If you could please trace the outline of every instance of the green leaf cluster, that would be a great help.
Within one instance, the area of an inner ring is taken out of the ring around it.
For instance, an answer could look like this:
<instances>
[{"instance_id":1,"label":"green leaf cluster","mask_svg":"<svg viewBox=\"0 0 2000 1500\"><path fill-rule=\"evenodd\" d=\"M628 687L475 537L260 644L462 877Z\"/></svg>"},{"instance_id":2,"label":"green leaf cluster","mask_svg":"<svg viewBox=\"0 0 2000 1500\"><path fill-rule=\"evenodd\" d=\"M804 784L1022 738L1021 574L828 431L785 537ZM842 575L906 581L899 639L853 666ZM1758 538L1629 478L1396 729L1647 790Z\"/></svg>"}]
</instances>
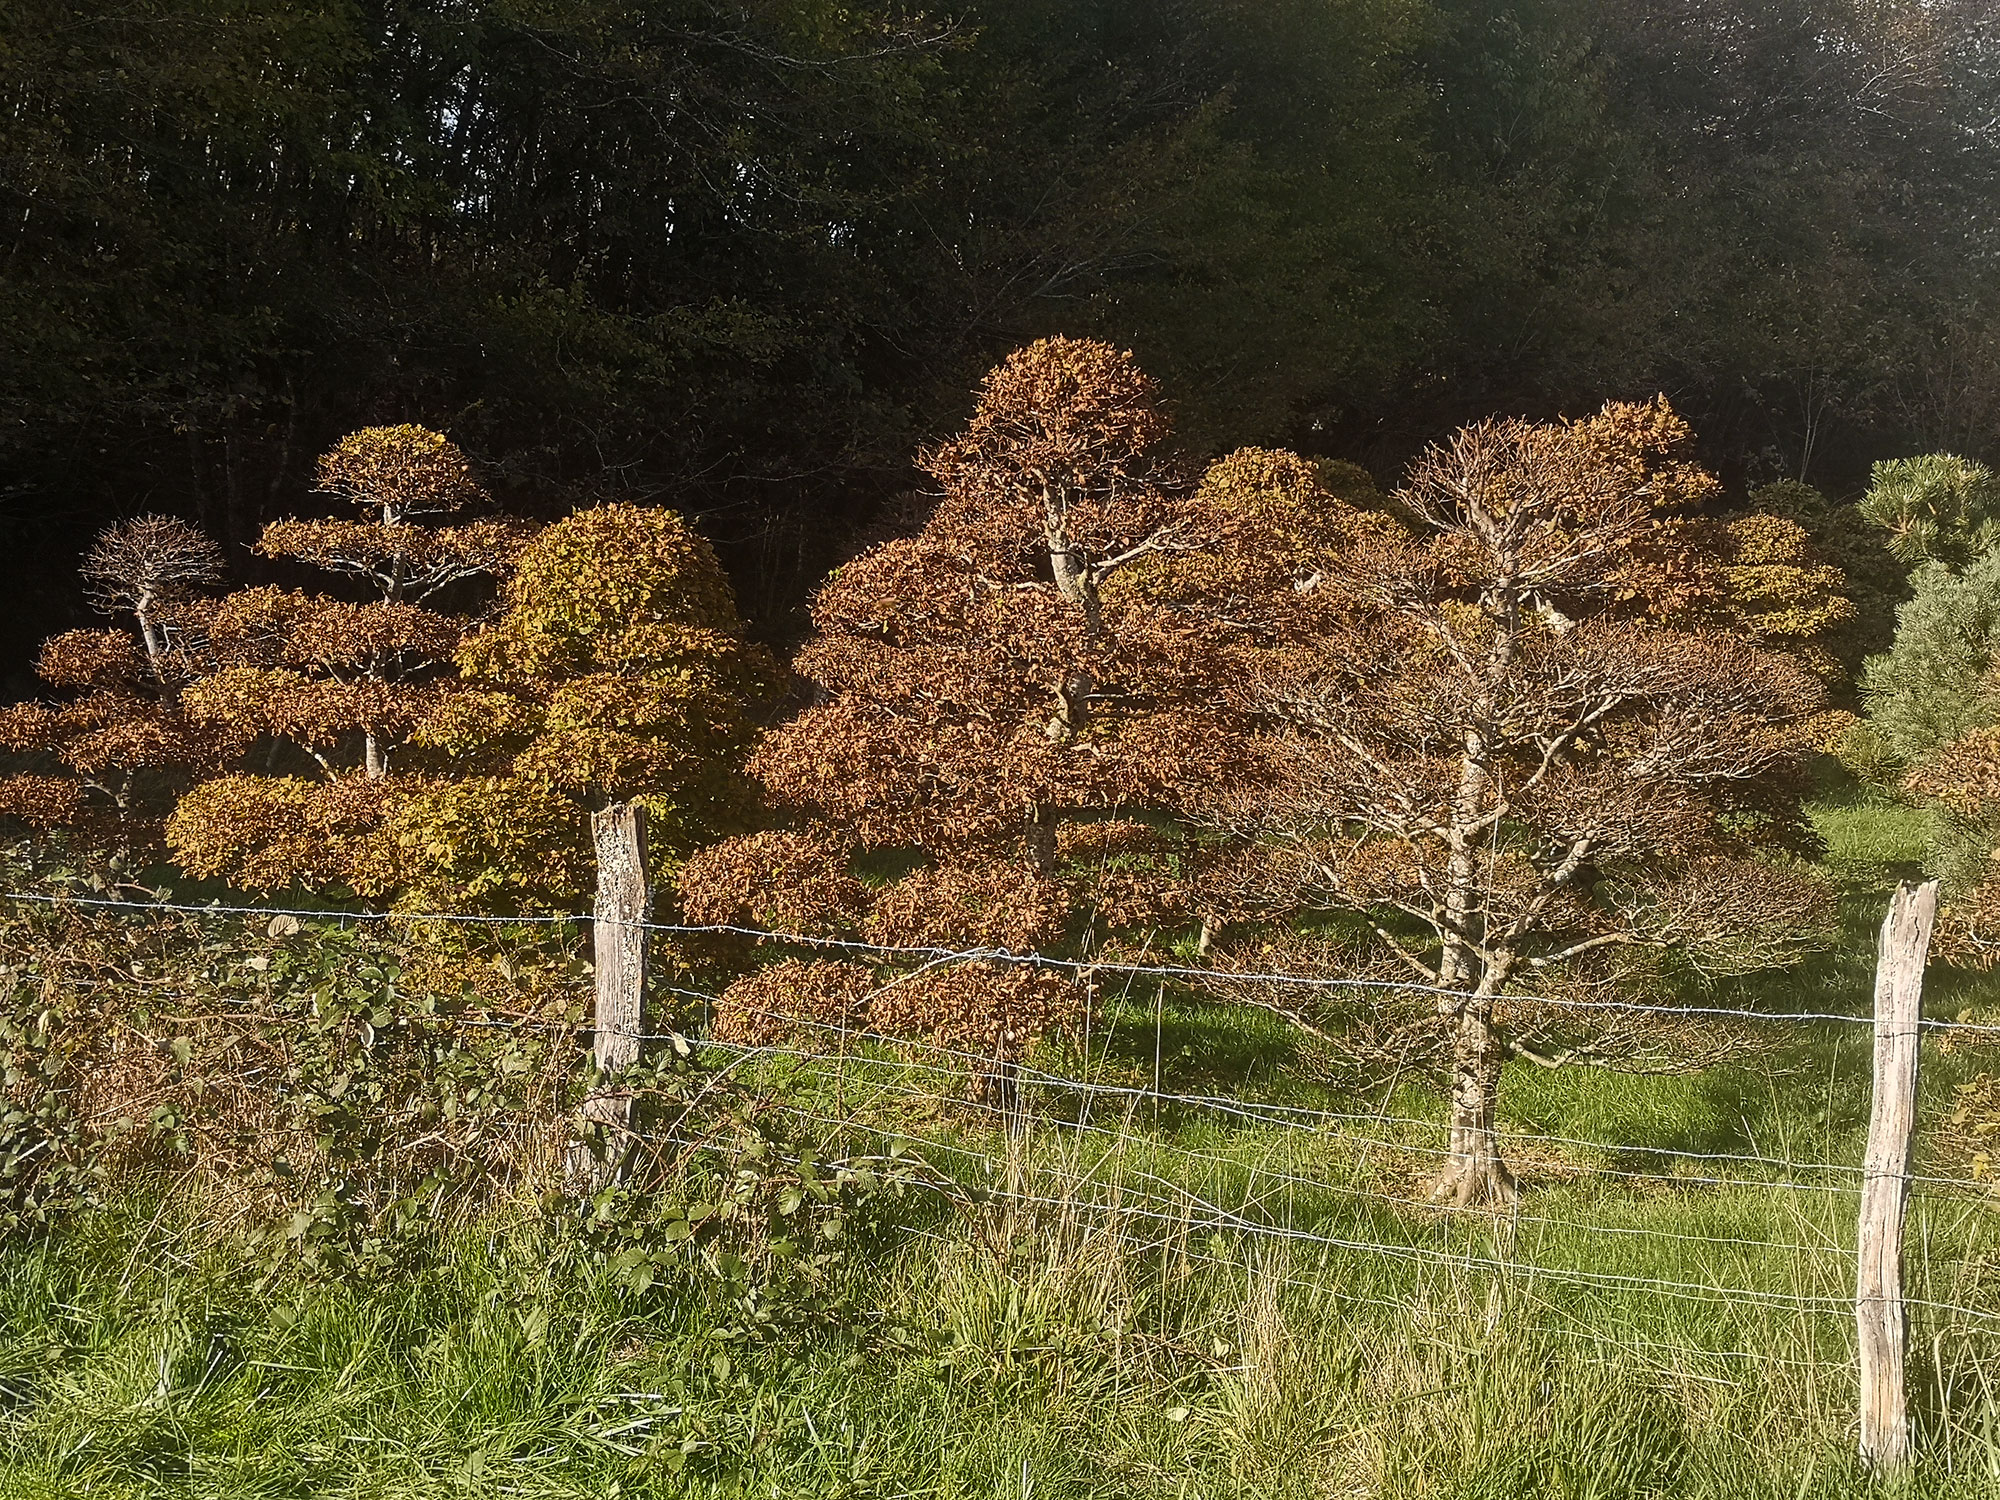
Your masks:
<instances>
[{"instance_id":1,"label":"green leaf cluster","mask_svg":"<svg viewBox=\"0 0 2000 1500\"><path fill-rule=\"evenodd\" d=\"M2000 550L1981 555L1961 571L1936 561L1920 564L1912 574L1913 596L1897 610L1897 632L1889 652L1868 658L1861 680L1869 721L1901 763L1915 762L1965 733L2000 718L2000 691L1988 675L2000 653Z\"/></svg>"},{"instance_id":2,"label":"green leaf cluster","mask_svg":"<svg viewBox=\"0 0 2000 1500\"><path fill-rule=\"evenodd\" d=\"M1984 464L1947 453L1876 462L1870 486L1858 507L1862 516L1888 533L1888 547L1908 566L1934 561L1961 569L2000 545L2000 479Z\"/></svg>"}]
</instances>

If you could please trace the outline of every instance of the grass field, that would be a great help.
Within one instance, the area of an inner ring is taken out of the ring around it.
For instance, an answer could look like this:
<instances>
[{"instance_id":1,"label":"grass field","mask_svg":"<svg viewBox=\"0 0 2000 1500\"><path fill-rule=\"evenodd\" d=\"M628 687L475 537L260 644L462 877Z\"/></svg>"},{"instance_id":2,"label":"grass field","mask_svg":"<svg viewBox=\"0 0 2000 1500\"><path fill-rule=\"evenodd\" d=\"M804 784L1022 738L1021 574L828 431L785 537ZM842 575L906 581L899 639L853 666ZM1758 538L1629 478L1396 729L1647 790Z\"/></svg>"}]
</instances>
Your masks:
<instances>
[{"instance_id":1,"label":"grass field","mask_svg":"<svg viewBox=\"0 0 2000 1500\"><path fill-rule=\"evenodd\" d=\"M250 1244L162 1187L0 1254L0 1496L518 1496L1361 1497L1827 1496L1872 1493L1853 1460L1851 1183L1867 1112L1866 1028L1786 1025L1783 1044L1699 1074L1636 1077L1583 1069L1510 1068L1502 1110L1528 1190L1513 1218L1431 1213L1414 1203L1441 1104L1415 1083L1357 1101L1293 1068L1294 1035L1274 1017L1171 997L1131 997L1103 1014L1093 1093L1030 1085L1028 1122L986 1119L912 1059L862 1050L839 1065L768 1057L750 1062L800 1143L884 1161L914 1187L851 1235L803 1295L762 1291L700 1251L668 1259L654 1285L638 1288L541 1206L443 1227L402 1275L341 1283L267 1272ZM1990 1194L1932 1183L1912 1203L1913 1378L1922 1462L1906 1494L2000 1496L2000 1209ZM1845 792L1817 806L1842 894L1845 942L1787 974L1718 986L1716 1005L1864 1011L1883 893L1921 854L1923 831L1908 811ZM2000 1049L1926 1046L1926 1139L1939 1141L1956 1085L2000 1066ZM1933 971L1930 1013L2000 1016L1992 981ZM1153 1078L1167 1091L1278 1108L1155 1103L1116 1087Z\"/></svg>"}]
</instances>

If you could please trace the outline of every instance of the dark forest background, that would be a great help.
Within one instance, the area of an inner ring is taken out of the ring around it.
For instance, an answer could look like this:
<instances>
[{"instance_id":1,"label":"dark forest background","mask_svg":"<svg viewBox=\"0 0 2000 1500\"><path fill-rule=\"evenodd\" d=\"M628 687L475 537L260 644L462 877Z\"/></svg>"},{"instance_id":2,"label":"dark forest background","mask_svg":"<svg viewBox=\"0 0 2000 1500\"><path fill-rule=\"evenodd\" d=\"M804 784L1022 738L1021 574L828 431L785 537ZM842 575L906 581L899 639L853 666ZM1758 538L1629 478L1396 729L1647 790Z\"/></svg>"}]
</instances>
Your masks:
<instances>
[{"instance_id":1,"label":"dark forest background","mask_svg":"<svg viewBox=\"0 0 2000 1500\"><path fill-rule=\"evenodd\" d=\"M1166 383L1191 446L1279 443L1363 462L1384 479L1451 423L1501 410L1540 417L1665 390L1733 486L1800 476L1839 496L1862 486L1870 459L1941 448L2000 457L2000 24L1987 0L977 0L921 12L876 0L431 0L431 4L9 0L0 30L0 679L23 692L34 641L83 615L72 564L97 527L143 509L176 512L241 545L272 515L321 508L307 493L313 455L358 424L417 420L446 430L472 455L507 508L545 516L601 499L659 500L700 517L764 634L784 636L823 571L904 513L914 446L963 419L976 377L1012 344L1051 330L1117 339Z\"/></svg>"}]
</instances>

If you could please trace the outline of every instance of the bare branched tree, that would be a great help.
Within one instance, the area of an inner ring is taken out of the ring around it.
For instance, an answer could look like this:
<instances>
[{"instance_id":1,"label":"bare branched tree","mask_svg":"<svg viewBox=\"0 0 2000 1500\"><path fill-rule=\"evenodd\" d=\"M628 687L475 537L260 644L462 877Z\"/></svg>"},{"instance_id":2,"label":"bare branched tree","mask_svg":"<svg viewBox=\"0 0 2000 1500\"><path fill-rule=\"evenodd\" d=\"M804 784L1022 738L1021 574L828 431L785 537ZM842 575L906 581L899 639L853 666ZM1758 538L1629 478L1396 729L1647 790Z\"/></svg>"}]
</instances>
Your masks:
<instances>
[{"instance_id":1,"label":"bare branched tree","mask_svg":"<svg viewBox=\"0 0 2000 1500\"><path fill-rule=\"evenodd\" d=\"M104 614L131 613L137 624L156 680L163 675L162 664L171 647L161 613L220 581L223 575L222 552L212 539L181 520L163 515L143 515L104 530L96 539L78 568L91 603Z\"/></svg>"},{"instance_id":2,"label":"bare branched tree","mask_svg":"<svg viewBox=\"0 0 2000 1500\"><path fill-rule=\"evenodd\" d=\"M1699 972L1735 973L1789 960L1819 931L1825 893L1787 854L1810 841L1799 810L1803 768L1823 727L1824 690L1808 670L1734 623L1721 563L1675 511L1705 479L1685 461L1686 429L1659 402L1568 425L1485 422L1424 454L1397 498L1413 526L1359 526L1316 582L1329 601L1317 641L1275 657L1253 690L1279 726L1268 744L1282 787L1243 799L1238 824L1284 844L1297 905L1347 912L1412 979L1442 990L1436 1006L1452 1045L1450 1160L1435 1194L1460 1206L1509 1200L1516 1189L1498 1148L1494 1111L1502 1064L1514 1050L1494 1008L1509 993L1535 993L1621 954L1674 953Z\"/></svg>"}]
</instances>

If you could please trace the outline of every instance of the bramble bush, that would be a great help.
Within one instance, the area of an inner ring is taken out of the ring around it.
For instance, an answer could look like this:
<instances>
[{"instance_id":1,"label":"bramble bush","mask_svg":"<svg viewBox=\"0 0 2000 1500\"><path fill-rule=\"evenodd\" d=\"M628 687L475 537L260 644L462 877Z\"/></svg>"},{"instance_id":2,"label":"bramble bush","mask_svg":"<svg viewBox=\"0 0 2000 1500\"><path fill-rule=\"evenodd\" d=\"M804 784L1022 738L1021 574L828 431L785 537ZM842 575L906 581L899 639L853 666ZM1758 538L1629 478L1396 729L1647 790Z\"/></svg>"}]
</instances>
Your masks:
<instances>
[{"instance_id":1,"label":"bramble bush","mask_svg":"<svg viewBox=\"0 0 2000 1500\"><path fill-rule=\"evenodd\" d=\"M852 1273L904 1213L920 1175L892 1144L872 1163L842 1160L803 1130L782 1127L768 1097L725 1070L706 1067L675 1033L618 1081L636 1097L638 1132L622 1149L590 1137L576 1106L595 1087L583 1021L589 983L578 930L565 925L493 924L468 930L439 923L111 909L61 899L0 906L0 1238L39 1234L118 1196L172 1188L212 1225L232 1224L251 1239L267 1274L364 1281L409 1271L437 1250L451 1227L497 1211L544 1218L566 1246L636 1300L695 1280L727 1305L729 1337L755 1342L802 1320L836 1315ZM16 854L0 872L11 889L89 898L86 882ZM598 1156L626 1151L615 1179L580 1202L564 1156L577 1138Z\"/></svg>"},{"instance_id":2,"label":"bramble bush","mask_svg":"<svg viewBox=\"0 0 2000 1500\"><path fill-rule=\"evenodd\" d=\"M8 962L0 978L0 1034L7 1044L1 1190L8 1228L27 1228L92 1200L104 1185L165 1173L229 1202L247 1220L281 1226L278 1242L308 1259L359 1269L383 1269L402 1227L538 1187L556 1161L568 1108L583 1082L574 1034L582 1011L575 940L556 931L491 930L479 950L428 943L368 924L117 911L61 903L11 905L0 916Z\"/></svg>"}]
</instances>

